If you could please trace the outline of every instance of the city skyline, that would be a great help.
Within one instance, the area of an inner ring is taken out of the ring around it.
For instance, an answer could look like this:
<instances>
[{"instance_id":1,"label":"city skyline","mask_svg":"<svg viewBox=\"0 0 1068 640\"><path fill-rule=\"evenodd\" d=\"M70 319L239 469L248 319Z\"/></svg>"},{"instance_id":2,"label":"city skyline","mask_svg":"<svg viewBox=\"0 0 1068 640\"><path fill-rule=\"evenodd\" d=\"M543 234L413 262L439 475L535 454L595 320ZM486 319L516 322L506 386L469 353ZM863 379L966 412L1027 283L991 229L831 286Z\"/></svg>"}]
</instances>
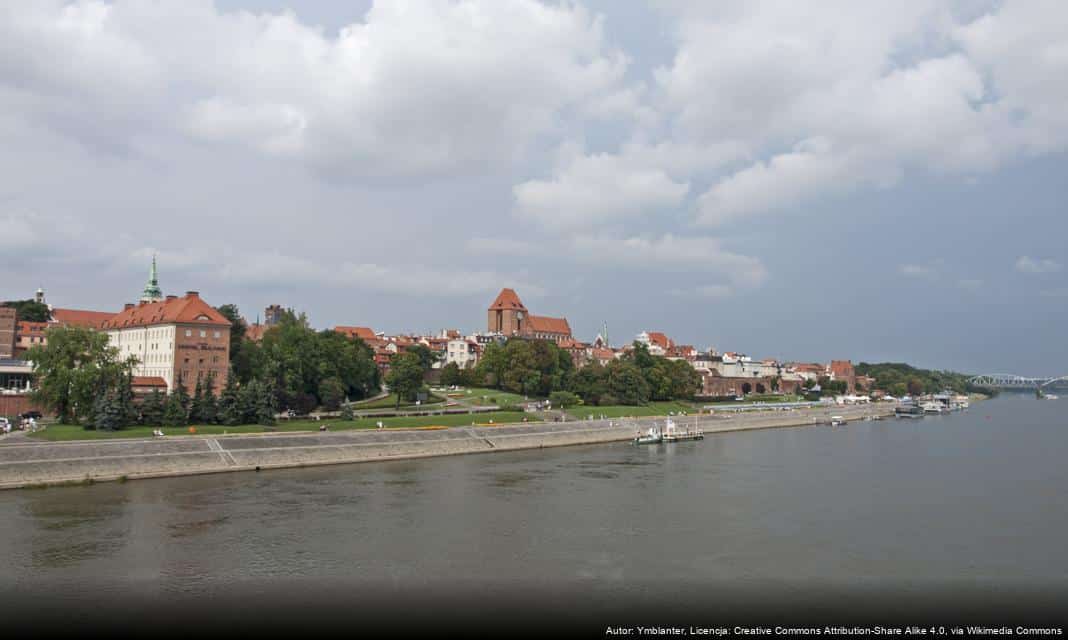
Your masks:
<instances>
[{"instance_id":1,"label":"city skyline","mask_svg":"<svg viewBox=\"0 0 1068 640\"><path fill-rule=\"evenodd\" d=\"M606 321L615 343L645 330L665 331L678 342L789 360L900 361L967 372L1059 375L1068 351L1060 332L1068 317L1064 210L1068 129L1062 47L1068 11L1059 3L888 3L763 11L747 4L697 9L670 2L620 7L608 2L545 5L523 1L410 5L259 2L34 3L0 9L0 34L12 49L0 67L1 122L0 253L6 274L0 298L25 300L40 285L57 306L117 311L137 299L150 258L158 253L164 293L198 290L213 304L236 303L251 322L270 303L305 311L317 328L357 324L392 333L481 329L487 304L502 287L514 288L539 313L567 317L577 338L591 341ZM202 33L196 43L169 34Z\"/></svg>"}]
</instances>

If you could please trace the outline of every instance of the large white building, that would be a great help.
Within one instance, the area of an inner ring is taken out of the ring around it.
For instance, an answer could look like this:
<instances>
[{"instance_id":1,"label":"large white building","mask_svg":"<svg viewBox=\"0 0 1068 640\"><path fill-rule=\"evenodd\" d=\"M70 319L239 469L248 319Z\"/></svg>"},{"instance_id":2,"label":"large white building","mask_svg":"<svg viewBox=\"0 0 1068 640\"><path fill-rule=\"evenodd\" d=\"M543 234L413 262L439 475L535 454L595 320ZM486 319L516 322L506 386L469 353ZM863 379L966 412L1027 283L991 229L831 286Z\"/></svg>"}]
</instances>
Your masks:
<instances>
[{"instance_id":1,"label":"large white building","mask_svg":"<svg viewBox=\"0 0 1068 640\"><path fill-rule=\"evenodd\" d=\"M469 368L473 368L477 363L481 353L482 348L478 341L472 338L456 338L449 340L447 346L445 364L454 363L462 369Z\"/></svg>"},{"instance_id":2,"label":"large white building","mask_svg":"<svg viewBox=\"0 0 1068 640\"><path fill-rule=\"evenodd\" d=\"M168 391L172 391L180 378L188 391L192 392L198 379L204 379L210 372L214 377L215 392L219 392L226 383L229 367L230 322L216 310L202 300L197 292L189 291L184 297L170 296L155 302L142 301L137 304L126 304L124 310L102 324L102 329L107 333L110 344L118 349L121 358L135 357L138 362L133 373L139 377L159 377L166 383Z\"/></svg>"}]
</instances>

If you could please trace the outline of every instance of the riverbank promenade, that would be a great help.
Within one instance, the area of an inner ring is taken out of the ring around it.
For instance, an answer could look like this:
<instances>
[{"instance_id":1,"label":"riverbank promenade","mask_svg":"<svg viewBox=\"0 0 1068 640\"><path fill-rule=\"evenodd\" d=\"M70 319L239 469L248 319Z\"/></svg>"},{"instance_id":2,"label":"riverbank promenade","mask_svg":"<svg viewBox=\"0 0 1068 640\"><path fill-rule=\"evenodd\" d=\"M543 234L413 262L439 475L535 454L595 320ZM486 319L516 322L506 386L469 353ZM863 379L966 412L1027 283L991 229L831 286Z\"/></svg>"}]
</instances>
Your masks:
<instances>
[{"instance_id":1,"label":"riverbank promenade","mask_svg":"<svg viewBox=\"0 0 1068 640\"><path fill-rule=\"evenodd\" d=\"M24 438L0 443L0 489L101 481L128 480L238 471L253 472L270 469L365 462L398 459L630 441L636 433L664 420L655 418L589 420L471 427L353 430L330 432L212 436L170 436L163 438L65 442L37 442ZM707 434L754 429L828 424L831 414L854 420L893 414L894 404L878 404L785 411L768 410L735 415L725 414L674 417L681 426L690 427L695 423Z\"/></svg>"}]
</instances>

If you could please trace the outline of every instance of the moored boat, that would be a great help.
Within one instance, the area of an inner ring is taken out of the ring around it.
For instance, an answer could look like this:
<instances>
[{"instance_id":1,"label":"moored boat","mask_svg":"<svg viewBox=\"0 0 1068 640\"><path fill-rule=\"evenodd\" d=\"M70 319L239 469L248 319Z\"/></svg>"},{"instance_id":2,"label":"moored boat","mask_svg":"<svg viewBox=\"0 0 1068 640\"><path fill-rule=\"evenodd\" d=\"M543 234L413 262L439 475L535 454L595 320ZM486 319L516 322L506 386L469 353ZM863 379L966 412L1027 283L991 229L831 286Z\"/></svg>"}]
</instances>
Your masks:
<instances>
[{"instance_id":1,"label":"moored boat","mask_svg":"<svg viewBox=\"0 0 1068 640\"><path fill-rule=\"evenodd\" d=\"M922 418L924 415L924 410L920 406L914 405L903 405L895 408L895 416L899 418Z\"/></svg>"},{"instance_id":2,"label":"moored boat","mask_svg":"<svg viewBox=\"0 0 1068 640\"><path fill-rule=\"evenodd\" d=\"M659 429L655 426L649 429L645 434L639 432L636 436L633 441L635 445L652 444L658 444L663 442L663 437Z\"/></svg>"},{"instance_id":3,"label":"moored boat","mask_svg":"<svg viewBox=\"0 0 1068 640\"><path fill-rule=\"evenodd\" d=\"M696 417L693 428L689 430L684 429L680 430L672 419L668 419L665 423L665 428L662 437L662 442L675 442L689 440L700 440L704 438L703 433L697 426Z\"/></svg>"}]
</instances>

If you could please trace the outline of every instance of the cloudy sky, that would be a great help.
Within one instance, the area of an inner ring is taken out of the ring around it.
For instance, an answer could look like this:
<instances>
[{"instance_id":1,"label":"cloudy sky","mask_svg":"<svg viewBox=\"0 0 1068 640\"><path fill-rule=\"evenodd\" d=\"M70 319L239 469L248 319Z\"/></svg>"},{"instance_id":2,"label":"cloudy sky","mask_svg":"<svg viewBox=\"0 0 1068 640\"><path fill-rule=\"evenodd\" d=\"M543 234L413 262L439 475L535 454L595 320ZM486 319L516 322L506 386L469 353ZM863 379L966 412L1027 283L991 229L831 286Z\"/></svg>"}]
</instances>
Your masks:
<instances>
[{"instance_id":1,"label":"cloudy sky","mask_svg":"<svg viewBox=\"0 0 1068 640\"><path fill-rule=\"evenodd\" d=\"M486 307L501 286L513 286L535 314L566 315L579 338L592 339L606 320L614 343L645 329L665 331L681 342L788 359L894 360L975 372L1068 374L1068 219L1068 5L1062 2L743 2L733 3L495 0L454 2L229 0L82 1L18 0L0 4L0 299L28 297L40 285L53 305L107 310L136 299L156 252L166 293L197 289L212 304L236 302L251 319L270 302L307 311L314 325L359 324L390 332L483 328Z\"/></svg>"}]
</instances>

